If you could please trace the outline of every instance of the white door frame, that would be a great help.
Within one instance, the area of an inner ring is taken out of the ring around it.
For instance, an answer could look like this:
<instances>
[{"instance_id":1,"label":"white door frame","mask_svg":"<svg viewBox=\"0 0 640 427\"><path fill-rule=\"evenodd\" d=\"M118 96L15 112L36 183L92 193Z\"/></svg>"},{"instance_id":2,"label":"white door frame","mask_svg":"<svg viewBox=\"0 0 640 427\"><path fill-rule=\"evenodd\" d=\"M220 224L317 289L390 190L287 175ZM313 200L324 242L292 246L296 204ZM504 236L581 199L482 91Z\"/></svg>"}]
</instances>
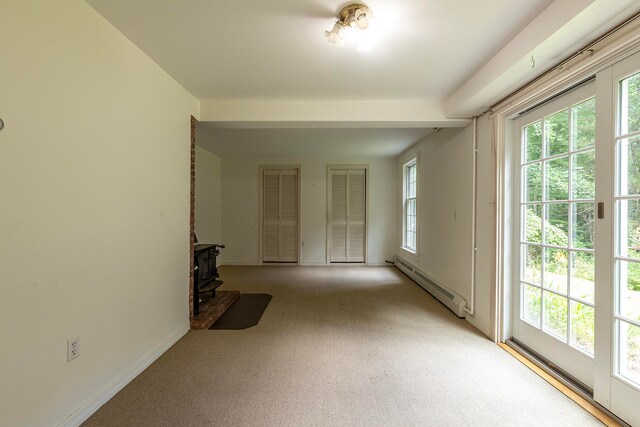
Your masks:
<instances>
[{"instance_id":1,"label":"white door frame","mask_svg":"<svg viewBox=\"0 0 640 427\"><path fill-rule=\"evenodd\" d=\"M339 265L342 263L331 263L331 231L330 233L332 201L331 174L331 170L349 170L354 169L361 170L365 170L365 210L364 263L347 263L350 265L368 265L368 245L369 241L368 237L369 223L369 165L355 165L327 165L326 170L327 204L326 229L326 257L325 261L327 265Z\"/></svg>"},{"instance_id":2,"label":"white door frame","mask_svg":"<svg viewBox=\"0 0 640 427\"><path fill-rule=\"evenodd\" d=\"M297 214L298 218L297 225L297 263L283 263L282 265L301 265L301 238L300 234L301 226L301 165L259 165L259 237L258 241L259 247L259 264L264 265L263 256L263 220L264 198L264 170L297 170ZM274 265L273 263L269 263L269 265Z\"/></svg>"}]
</instances>

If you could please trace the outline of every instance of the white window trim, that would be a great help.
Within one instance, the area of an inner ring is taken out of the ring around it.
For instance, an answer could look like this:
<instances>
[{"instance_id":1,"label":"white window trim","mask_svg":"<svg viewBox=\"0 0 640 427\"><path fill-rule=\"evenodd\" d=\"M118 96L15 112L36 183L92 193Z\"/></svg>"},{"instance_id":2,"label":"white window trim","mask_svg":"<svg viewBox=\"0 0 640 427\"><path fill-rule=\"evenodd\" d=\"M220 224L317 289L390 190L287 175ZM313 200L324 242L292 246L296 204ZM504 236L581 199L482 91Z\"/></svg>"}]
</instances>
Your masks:
<instances>
[{"instance_id":1,"label":"white window trim","mask_svg":"<svg viewBox=\"0 0 640 427\"><path fill-rule=\"evenodd\" d=\"M419 196L419 176L420 172L419 161L419 153L414 153L406 158L402 166L402 218L401 243L400 248L407 253L414 256L418 256L419 246ZM416 202L416 228L415 232L416 236L415 248L408 247L406 243L407 227L407 171L409 167L414 165L416 166L416 194L415 198Z\"/></svg>"}]
</instances>

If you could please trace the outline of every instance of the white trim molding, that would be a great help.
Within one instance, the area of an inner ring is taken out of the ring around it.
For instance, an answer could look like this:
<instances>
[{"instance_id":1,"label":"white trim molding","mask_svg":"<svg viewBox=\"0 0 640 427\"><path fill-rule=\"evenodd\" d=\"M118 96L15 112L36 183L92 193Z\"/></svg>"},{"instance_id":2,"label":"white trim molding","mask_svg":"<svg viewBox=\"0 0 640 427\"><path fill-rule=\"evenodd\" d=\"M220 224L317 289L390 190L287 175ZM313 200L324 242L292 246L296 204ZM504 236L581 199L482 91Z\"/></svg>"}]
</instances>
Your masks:
<instances>
[{"instance_id":1,"label":"white trim molding","mask_svg":"<svg viewBox=\"0 0 640 427\"><path fill-rule=\"evenodd\" d=\"M297 263L274 263L264 264L260 262L242 261L234 261L230 260L232 261L225 261L221 264L217 266L219 267L226 266L253 266L274 265L297 265Z\"/></svg>"},{"instance_id":2,"label":"white trim molding","mask_svg":"<svg viewBox=\"0 0 640 427\"><path fill-rule=\"evenodd\" d=\"M489 326L477 321L475 317L467 315L465 318L467 322L468 322L482 333L488 337L491 338L491 330L490 326Z\"/></svg>"}]
</instances>

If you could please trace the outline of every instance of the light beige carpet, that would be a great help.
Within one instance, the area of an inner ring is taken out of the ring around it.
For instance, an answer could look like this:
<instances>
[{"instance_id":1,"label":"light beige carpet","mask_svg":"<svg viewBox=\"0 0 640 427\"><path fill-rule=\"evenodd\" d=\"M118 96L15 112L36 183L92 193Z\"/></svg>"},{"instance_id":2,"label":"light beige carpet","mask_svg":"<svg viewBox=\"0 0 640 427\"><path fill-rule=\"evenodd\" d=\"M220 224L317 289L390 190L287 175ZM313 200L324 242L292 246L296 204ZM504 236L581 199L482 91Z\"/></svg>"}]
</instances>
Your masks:
<instances>
[{"instance_id":1,"label":"light beige carpet","mask_svg":"<svg viewBox=\"0 0 640 427\"><path fill-rule=\"evenodd\" d=\"M190 332L87 421L86 426L543 426L578 426L601 425L597 420L450 311L395 268L331 267L223 267L220 272L225 282L222 288L273 294L273 298L259 324L251 329L235 331L209 330Z\"/></svg>"}]
</instances>

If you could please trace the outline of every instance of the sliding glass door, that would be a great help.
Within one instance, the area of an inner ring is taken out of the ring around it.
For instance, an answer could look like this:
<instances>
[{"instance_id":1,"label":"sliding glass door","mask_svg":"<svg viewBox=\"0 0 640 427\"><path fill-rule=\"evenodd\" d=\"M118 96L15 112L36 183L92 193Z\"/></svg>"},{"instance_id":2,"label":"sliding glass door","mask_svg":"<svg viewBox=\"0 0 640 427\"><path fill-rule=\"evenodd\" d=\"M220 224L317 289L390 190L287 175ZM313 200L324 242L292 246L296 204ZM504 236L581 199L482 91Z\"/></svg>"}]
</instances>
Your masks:
<instances>
[{"instance_id":1,"label":"sliding glass door","mask_svg":"<svg viewBox=\"0 0 640 427\"><path fill-rule=\"evenodd\" d=\"M517 300L518 315L513 334L519 342L562 366L565 371L588 387L593 387L594 332L595 328L595 261L596 257L595 218L595 183L596 155L595 151L596 109L595 85L590 83L518 119L520 150L518 174L521 184L519 202L516 210L519 215L518 245L520 252Z\"/></svg>"},{"instance_id":2,"label":"sliding glass door","mask_svg":"<svg viewBox=\"0 0 640 427\"><path fill-rule=\"evenodd\" d=\"M512 332L514 340L543 357L593 393L594 399L630 424L640 425L640 242L640 55L636 54L598 73L593 80L515 119L516 141L513 178L519 193L514 195L514 290Z\"/></svg>"},{"instance_id":3,"label":"sliding glass door","mask_svg":"<svg viewBox=\"0 0 640 427\"><path fill-rule=\"evenodd\" d=\"M615 152L613 166L613 208L614 214L613 227L614 247L612 260L613 304L610 320L612 329L612 362L611 405L614 412L620 413L625 420L634 425L640 424L640 410L637 406L640 402L640 56L636 55L613 66L614 116L614 131L613 146Z\"/></svg>"}]
</instances>

